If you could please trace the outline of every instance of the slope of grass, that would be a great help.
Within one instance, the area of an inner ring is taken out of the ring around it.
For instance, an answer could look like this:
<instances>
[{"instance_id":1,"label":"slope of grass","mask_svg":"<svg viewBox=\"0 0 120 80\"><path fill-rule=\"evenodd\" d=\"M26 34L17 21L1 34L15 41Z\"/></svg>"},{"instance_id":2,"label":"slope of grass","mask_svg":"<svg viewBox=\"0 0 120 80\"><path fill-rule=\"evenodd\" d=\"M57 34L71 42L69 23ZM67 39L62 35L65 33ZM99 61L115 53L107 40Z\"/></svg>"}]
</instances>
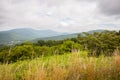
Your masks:
<instances>
[{"instance_id":1,"label":"slope of grass","mask_svg":"<svg viewBox=\"0 0 120 80\"><path fill-rule=\"evenodd\" d=\"M107 57L101 56L99 58L91 57L86 57L83 53L86 54L88 53L84 51L81 52L77 53L73 53L61 55L56 55L47 57L43 57L32 60L21 61L11 64L1 64L0 67L0 80L120 80L120 56ZM81 54L82 52L82 55Z\"/></svg>"}]
</instances>

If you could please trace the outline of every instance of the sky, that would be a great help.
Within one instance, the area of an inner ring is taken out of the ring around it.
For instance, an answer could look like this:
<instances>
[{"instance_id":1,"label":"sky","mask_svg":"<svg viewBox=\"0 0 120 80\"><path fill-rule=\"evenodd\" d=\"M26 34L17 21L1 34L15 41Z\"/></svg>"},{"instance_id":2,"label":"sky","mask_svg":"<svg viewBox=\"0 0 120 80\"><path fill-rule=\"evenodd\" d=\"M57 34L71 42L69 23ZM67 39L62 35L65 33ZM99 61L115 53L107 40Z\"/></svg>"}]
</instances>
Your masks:
<instances>
[{"instance_id":1,"label":"sky","mask_svg":"<svg viewBox=\"0 0 120 80\"><path fill-rule=\"evenodd\" d=\"M69 32L73 33L86 31L100 29L116 30L120 30L120 0L0 0L0 31L13 29L18 28L24 28L43 29L48 29L61 32Z\"/></svg>"}]
</instances>

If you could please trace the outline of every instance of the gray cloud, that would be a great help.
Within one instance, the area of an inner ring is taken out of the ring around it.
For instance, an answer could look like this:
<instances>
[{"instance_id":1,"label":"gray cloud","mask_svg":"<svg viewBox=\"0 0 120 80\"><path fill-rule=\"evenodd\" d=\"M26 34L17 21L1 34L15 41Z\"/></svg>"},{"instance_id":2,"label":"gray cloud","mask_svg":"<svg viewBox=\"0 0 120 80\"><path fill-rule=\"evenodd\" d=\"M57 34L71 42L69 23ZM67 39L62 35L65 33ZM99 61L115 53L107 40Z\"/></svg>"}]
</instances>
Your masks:
<instances>
[{"instance_id":1,"label":"gray cloud","mask_svg":"<svg viewBox=\"0 0 120 80\"><path fill-rule=\"evenodd\" d=\"M103 23L110 24L116 24L120 23L119 18L117 22L113 17L105 17L98 12L97 9L100 9L103 14L110 15L119 15L119 5L116 3L117 0L78 0L0 0L0 30L10 29L15 28L28 27L32 28L45 29L50 29L62 31L67 31L74 32L82 30L83 31L93 29L97 29L101 27L96 26ZM110 5L106 5L109 1L110 3ZM116 4L117 5L112 5L112 3ZM111 1L115 1L115 2L111 2ZM99 8L98 6L99 4Z\"/></svg>"},{"instance_id":2,"label":"gray cloud","mask_svg":"<svg viewBox=\"0 0 120 80\"><path fill-rule=\"evenodd\" d=\"M97 0L75 0L78 1L90 2L99 1Z\"/></svg>"},{"instance_id":3,"label":"gray cloud","mask_svg":"<svg viewBox=\"0 0 120 80\"><path fill-rule=\"evenodd\" d=\"M82 1L86 2L84 1L89 2L97 2L98 5L97 6L98 8L103 14L111 16L112 15L114 15L119 16L120 14L120 0L76 0L78 1Z\"/></svg>"},{"instance_id":4,"label":"gray cloud","mask_svg":"<svg viewBox=\"0 0 120 80\"><path fill-rule=\"evenodd\" d=\"M102 13L106 14L107 15L120 15L120 0L99 0L99 7Z\"/></svg>"}]
</instances>

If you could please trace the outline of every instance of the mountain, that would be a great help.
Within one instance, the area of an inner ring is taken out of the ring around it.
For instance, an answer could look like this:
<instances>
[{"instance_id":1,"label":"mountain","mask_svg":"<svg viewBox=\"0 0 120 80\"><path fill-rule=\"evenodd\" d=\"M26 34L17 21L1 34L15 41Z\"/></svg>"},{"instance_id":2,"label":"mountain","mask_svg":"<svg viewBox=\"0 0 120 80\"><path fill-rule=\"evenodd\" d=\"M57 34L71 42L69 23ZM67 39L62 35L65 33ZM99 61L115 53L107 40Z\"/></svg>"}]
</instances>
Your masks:
<instances>
[{"instance_id":1,"label":"mountain","mask_svg":"<svg viewBox=\"0 0 120 80\"><path fill-rule=\"evenodd\" d=\"M62 35L67 33L54 32L56 31L48 30L36 30L29 28L22 28L20 29L16 29L5 31L0 31L0 44L10 44L19 42L23 41L30 40L38 38L48 37Z\"/></svg>"},{"instance_id":2,"label":"mountain","mask_svg":"<svg viewBox=\"0 0 120 80\"><path fill-rule=\"evenodd\" d=\"M38 38L32 41L36 41L35 42L39 40L61 40L70 38L74 38L77 37L78 34L69 34L65 35L62 35L49 37L42 38Z\"/></svg>"},{"instance_id":3,"label":"mountain","mask_svg":"<svg viewBox=\"0 0 120 80\"><path fill-rule=\"evenodd\" d=\"M60 40L72 38L76 38L78 35L79 34L83 35L82 34L84 33L74 33L72 34L61 35L55 36L50 37L38 38L32 41L35 42L39 40ZM102 30L98 29L99 30L93 30L86 32L92 34L95 32L102 32L106 30Z\"/></svg>"},{"instance_id":4,"label":"mountain","mask_svg":"<svg viewBox=\"0 0 120 80\"><path fill-rule=\"evenodd\" d=\"M20 43L24 41L35 41L35 42L39 40L60 40L64 39L77 37L78 34L82 34L80 33L75 33L71 34L65 33L57 32L50 30L36 30L29 28L19 28L21 29L16 29L5 31L0 31L0 45L3 44L7 44L12 45L18 43ZM91 30L93 31L88 31L88 33L92 33L91 34L95 32L101 32L104 30Z\"/></svg>"}]
</instances>

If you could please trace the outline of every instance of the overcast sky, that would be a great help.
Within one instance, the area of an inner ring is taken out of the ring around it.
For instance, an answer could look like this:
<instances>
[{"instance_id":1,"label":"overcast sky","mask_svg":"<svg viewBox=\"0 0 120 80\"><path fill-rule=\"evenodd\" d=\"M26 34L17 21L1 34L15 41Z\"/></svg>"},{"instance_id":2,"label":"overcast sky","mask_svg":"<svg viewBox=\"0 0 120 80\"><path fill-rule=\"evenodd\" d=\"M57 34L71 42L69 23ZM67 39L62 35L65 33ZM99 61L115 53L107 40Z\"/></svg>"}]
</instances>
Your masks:
<instances>
[{"instance_id":1,"label":"overcast sky","mask_svg":"<svg viewBox=\"0 0 120 80\"><path fill-rule=\"evenodd\" d=\"M68 32L79 32L91 30L100 29L101 29L120 30L120 0L0 0L0 30L7 30L17 28L25 28L44 29L49 29L57 31Z\"/></svg>"}]
</instances>

